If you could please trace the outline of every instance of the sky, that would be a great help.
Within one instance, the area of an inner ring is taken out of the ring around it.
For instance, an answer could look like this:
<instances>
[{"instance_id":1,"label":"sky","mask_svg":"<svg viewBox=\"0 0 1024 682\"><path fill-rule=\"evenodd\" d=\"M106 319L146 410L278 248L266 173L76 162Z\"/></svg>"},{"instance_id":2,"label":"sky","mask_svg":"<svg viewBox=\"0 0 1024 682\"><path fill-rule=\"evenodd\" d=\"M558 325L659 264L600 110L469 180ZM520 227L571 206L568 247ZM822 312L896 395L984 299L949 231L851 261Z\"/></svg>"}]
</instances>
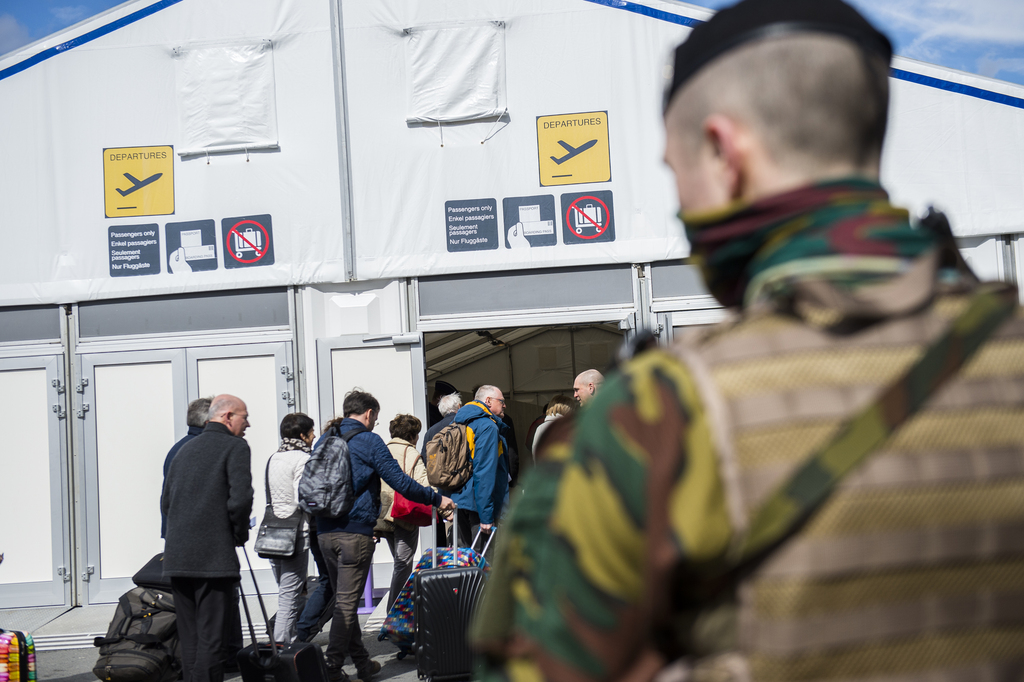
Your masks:
<instances>
[{"instance_id":1,"label":"sky","mask_svg":"<svg viewBox=\"0 0 1024 682\"><path fill-rule=\"evenodd\" d=\"M1024 85L1024 0L848 0L890 36L898 55ZM117 0L0 0L0 56L122 3ZM714 9L730 5L735 0L699 0L691 3Z\"/></svg>"}]
</instances>

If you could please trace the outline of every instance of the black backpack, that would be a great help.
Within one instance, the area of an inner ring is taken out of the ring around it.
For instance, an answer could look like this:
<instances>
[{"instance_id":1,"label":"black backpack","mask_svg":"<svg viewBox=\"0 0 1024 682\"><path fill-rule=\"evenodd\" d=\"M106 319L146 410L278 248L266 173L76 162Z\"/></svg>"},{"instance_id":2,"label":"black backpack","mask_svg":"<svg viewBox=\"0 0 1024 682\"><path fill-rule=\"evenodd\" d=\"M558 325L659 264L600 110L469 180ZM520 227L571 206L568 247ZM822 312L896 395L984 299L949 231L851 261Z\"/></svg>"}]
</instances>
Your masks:
<instances>
[{"instance_id":1,"label":"black backpack","mask_svg":"<svg viewBox=\"0 0 1024 682\"><path fill-rule=\"evenodd\" d=\"M92 671L99 679L108 682L175 682L181 673L180 653L173 596L162 591L137 586L121 597L105 637L96 637L93 644L99 648L100 656Z\"/></svg>"},{"instance_id":2,"label":"black backpack","mask_svg":"<svg viewBox=\"0 0 1024 682\"><path fill-rule=\"evenodd\" d=\"M369 430L364 427L357 427L340 436L332 434L326 437L318 447L314 449L306 463L299 483L297 504L300 509L314 516L321 516L333 518L341 517L351 509L355 499L353 487L348 441L355 436Z\"/></svg>"}]
</instances>

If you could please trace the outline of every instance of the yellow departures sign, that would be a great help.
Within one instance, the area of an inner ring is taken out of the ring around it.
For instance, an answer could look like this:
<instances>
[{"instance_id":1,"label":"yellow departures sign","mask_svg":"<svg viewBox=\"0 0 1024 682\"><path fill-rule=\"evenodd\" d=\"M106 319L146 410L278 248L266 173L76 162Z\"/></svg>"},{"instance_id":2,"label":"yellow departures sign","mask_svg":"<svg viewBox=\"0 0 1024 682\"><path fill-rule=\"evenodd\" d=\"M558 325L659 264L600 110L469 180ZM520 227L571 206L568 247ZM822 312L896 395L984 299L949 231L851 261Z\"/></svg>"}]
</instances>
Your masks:
<instances>
[{"instance_id":1,"label":"yellow departures sign","mask_svg":"<svg viewBox=\"0 0 1024 682\"><path fill-rule=\"evenodd\" d=\"M537 117L537 131L540 179L540 186L553 186L585 183L606 182L611 180L608 122L608 115L605 111Z\"/></svg>"},{"instance_id":2,"label":"yellow departures sign","mask_svg":"<svg viewBox=\"0 0 1024 682\"><path fill-rule=\"evenodd\" d=\"M109 218L174 214L173 146L151 146L149 147L109 148L103 150L104 190L105 215Z\"/></svg>"}]
</instances>

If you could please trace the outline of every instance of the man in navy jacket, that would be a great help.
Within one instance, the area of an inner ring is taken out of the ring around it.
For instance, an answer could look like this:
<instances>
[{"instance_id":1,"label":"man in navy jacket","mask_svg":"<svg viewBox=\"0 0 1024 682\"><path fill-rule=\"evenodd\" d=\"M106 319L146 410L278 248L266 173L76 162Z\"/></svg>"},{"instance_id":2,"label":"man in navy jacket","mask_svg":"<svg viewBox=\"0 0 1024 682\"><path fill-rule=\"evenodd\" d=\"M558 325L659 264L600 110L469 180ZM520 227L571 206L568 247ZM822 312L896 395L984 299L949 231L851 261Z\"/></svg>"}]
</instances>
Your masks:
<instances>
[{"instance_id":1,"label":"man in navy jacket","mask_svg":"<svg viewBox=\"0 0 1024 682\"><path fill-rule=\"evenodd\" d=\"M348 443L355 501L348 513L338 518L322 517L317 518L318 539L335 593L335 608L325 657L331 682L342 682L348 679L342 668L347 655L351 656L361 680L366 681L381 668L378 662L372 661L363 643L357 616L358 601L363 592L374 552L373 530L380 512L380 479L409 500L451 510L456 506L451 499L417 483L403 472L380 437L372 432L380 410L379 402L369 393L353 390L345 396L342 413L345 417L329 424L320 440L329 435L343 435L354 429L363 431L350 439Z\"/></svg>"}]
</instances>

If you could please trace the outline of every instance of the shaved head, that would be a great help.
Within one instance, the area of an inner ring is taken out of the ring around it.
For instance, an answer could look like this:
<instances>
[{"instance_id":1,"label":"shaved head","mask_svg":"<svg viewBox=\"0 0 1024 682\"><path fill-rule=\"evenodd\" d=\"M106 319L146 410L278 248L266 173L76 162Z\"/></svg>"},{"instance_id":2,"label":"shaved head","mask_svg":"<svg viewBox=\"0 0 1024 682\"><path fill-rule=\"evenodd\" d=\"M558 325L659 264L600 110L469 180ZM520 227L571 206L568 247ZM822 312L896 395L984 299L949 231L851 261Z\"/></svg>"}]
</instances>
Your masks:
<instances>
[{"instance_id":1,"label":"shaved head","mask_svg":"<svg viewBox=\"0 0 1024 682\"><path fill-rule=\"evenodd\" d=\"M580 405L584 404L595 395L604 378L602 373L595 369L589 369L580 373L576 378L574 382L574 397Z\"/></svg>"},{"instance_id":2,"label":"shaved head","mask_svg":"<svg viewBox=\"0 0 1024 682\"><path fill-rule=\"evenodd\" d=\"M811 180L854 173L877 178L888 107L888 66L880 56L867 53L847 38L814 33L762 39L737 48L719 56L694 75L674 96L665 114L670 147L677 145L676 153L693 158L705 143L706 120L717 113L745 125L761 140L767 152L777 165Z\"/></svg>"}]
</instances>

